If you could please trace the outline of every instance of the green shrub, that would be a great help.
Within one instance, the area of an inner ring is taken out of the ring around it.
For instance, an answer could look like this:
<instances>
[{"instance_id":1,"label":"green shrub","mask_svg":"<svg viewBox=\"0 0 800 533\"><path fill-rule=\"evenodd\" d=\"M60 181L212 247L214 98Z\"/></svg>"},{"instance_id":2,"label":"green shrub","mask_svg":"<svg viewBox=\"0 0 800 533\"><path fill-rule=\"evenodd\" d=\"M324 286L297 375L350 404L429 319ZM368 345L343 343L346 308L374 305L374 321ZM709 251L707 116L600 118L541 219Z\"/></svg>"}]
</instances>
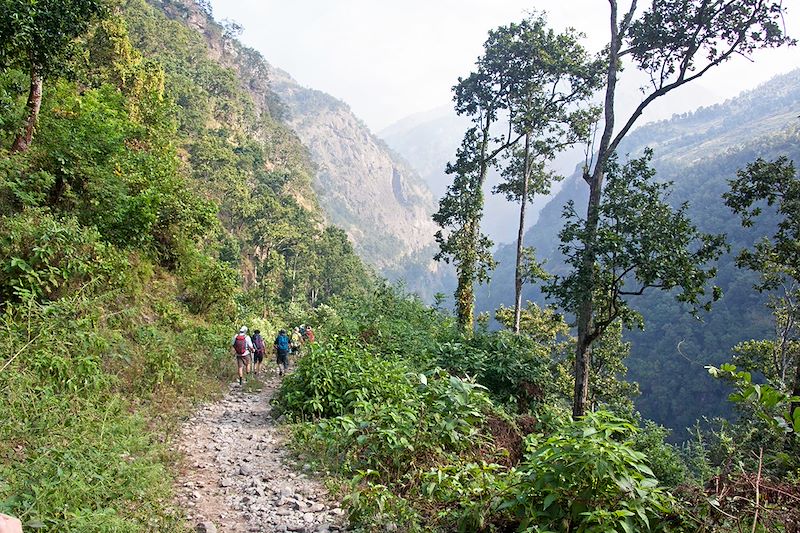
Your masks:
<instances>
[{"instance_id":1,"label":"green shrub","mask_svg":"<svg viewBox=\"0 0 800 533\"><path fill-rule=\"evenodd\" d=\"M8 214L13 211L26 207L37 207L45 205L48 193L55 182L55 176L46 170L30 171L26 170L28 162L26 157L17 155L13 157L9 156L0 148L0 206L3 210L3 214Z\"/></svg>"},{"instance_id":2,"label":"green shrub","mask_svg":"<svg viewBox=\"0 0 800 533\"><path fill-rule=\"evenodd\" d=\"M339 319L330 333L353 338L363 347L373 353L389 358L398 357L406 360L417 369L431 368L436 365L432 355L437 342L455 338L457 333L452 320L439 312L426 306L420 299L403 293L401 289L384 283L371 293L359 298L338 299L332 304L336 309Z\"/></svg>"},{"instance_id":3,"label":"green shrub","mask_svg":"<svg viewBox=\"0 0 800 533\"><path fill-rule=\"evenodd\" d=\"M359 403L372 402L377 404L400 403L411 397L414 388L406 376L410 369L402 362L384 360L360 348L350 339L334 337L323 343L315 343L307 348L295 371L285 379L278 395L277 405L295 419L311 419L334 416L353 412Z\"/></svg>"},{"instance_id":4,"label":"green shrub","mask_svg":"<svg viewBox=\"0 0 800 533\"><path fill-rule=\"evenodd\" d=\"M632 424L605 412L589 413L582 420L568 424L542 442L538 436L529 437L530 452L526 454L524 462L519 466L520 480L513 493L500 507L514 512L520 521L520 528L529 531L622 531L629 532L656 530L662 516L671 509L671 497L660 488L647 462L645 454L635 451L627 441L637 429Z\"/></svg>"},{"instance_id":5,"label":"green shrub","mask_svg":"<svg viewBox=\"0 0 800 533\"><path fill-rule=\"evenodd\" d=\"M0 301L19 301L30 298L41 301L57 299L62 296L85 291L92 292L101 286L105 292L124 283L127 263L125 256L113 247L103 243L97 230L81 227L74 218L58 219L43 210L27 210L20 214L0 218Z\"/></svg>"},{"instance_id":6,"label":"green shrub","mask_svg":"<svg viewBox=\"0 0 800 533\"><path fill-rule=\"evenodd\" d=\"M137 386L141 394L145 395L156 390L165 383L172 385L181 381L184 373L185 357L180 355L178 350L185 351L187 349L174 342L170 342L169 334L164 333L153 327L144 327L137 331L136 340L142 351L144 364L140 377L137 381Z\"/></svg>"},{"instance_id":7,"label":"green shrub","mask_svg":"<svg viewBox=\"0 0 800 533\"><path fill-rule=\"evenodd\" d=\"M553 357L556 343L549 344L540 342L527 336L518 336L506 331L488 333L477 332L472 338L464 338L436 344L434 348L435 363L456 375L473 377L476 381L487 388L495 399L502 403L513 403L521 413L528 411L534 403L539 403L552 397L553 387Z\"/></svg>"},{"instance_id":8,"label":"green shrub","mask_svg":"<svg viewBox=\"0 0 800 533\"><path fill-rule=\"evenodd\" d=\"M182 266L180 270L185 286L185 292L184 297L191 311L197 314L209 314L223 318L231 319L235 314L234 298L241 292L237 271L227 264L218 261L190 247L182 259Z\"/></svg>"},{"instance_id":9,"label":"green shrub","mask_svg":"<svg viewBox=\"0 0 800 533\"><path fill-rule=\"evenodd\" d=\"M438 518L442 521L444 529L466 532L492 530L489 528L508 529L515 523L513 515L507 511L500 511L504 499L513 490L520 477L515 470L494 463L480 462L459 462L434 468L423 475L421 489L424 496L439 509Z\"/></svg>"},{"instance_id":10,"label":"green shrub","mask_svg":"<svg viewBox=\"0 0 800 533\"><path fill-rule=\"evenodd\" d=\"M673 487L690 480L690 473L679 451L673 446L666 442L666 438L670 435L670 430L647 419L642 429L633 436L632 447L636 450L647 454L648 463L659 482L667 487Z\"/></svg>"},{"instance_id":11,"label":"green shrub","mask_svg":"<svg viewBox=\"0 0 800 533\"><path fill-rule=\"evenodd\" d=\"M343 500L349 511L349 519L351 524L357 524L362 530L375 531L399 530L408 533L414 533L430 530L430 523L425 521L419 510L415 509L412 503L385 485L373 482L369 478L376 474L372 471L364 471L358 473L351 481L351 491Z\"/></svg>"},{"instance_id":12,"label":"green shrub","mask_svg":"<svg viewBox=\"0 0 800 533\"><path fill-rule=\"evenodd\" d=\"M358 401L353 404L351 413L320 421L313 438L328 443L327 454L338 463L339 470L349 475L359 470L370 470L380 473L380 480L392 480L408 472L423 468L431 461L474 448L487 438L481 434L484 412L491 408L488 398L478 385L438 372L429 378L420 374L416 394L411 394L401 400L375 399Z\"/></svg>"}]
</instances>

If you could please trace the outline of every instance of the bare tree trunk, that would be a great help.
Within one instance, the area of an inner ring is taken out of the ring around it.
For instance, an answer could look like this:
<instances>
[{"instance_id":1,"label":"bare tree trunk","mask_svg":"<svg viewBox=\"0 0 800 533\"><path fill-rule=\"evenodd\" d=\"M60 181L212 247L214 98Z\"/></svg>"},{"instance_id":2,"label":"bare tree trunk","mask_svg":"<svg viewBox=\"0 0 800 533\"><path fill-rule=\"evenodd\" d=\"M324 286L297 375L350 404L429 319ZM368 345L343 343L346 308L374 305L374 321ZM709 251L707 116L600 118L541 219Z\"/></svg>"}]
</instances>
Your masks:
<instances>
[{"instance_id":1,"label":"bare tree trunk","mask_svg":"<svg viewBox=\"0 0 800 533\"><path fill-rule=\"evenodd\" d=\"M32 142L40 110L42 98L43 78L36 65L32 65L30 73L30 88L27 102L28 116L25 126L22 132L16 137L11 149L12 153L24 152L28 150Z\"/></svg>"},{"instance_id":2,"label":"bare tree trunk","mask_svg":"<svg viewBox=\"0 0 800 533\"><path fill-rule=\"evenodd\" d=\"M520 330L522 299L523 276L522 269L522 256L524 244L525 215L528 198L528 194L530 174L530 163L529 159L530 145L530 133L526 133L525 137L523 179L520 210L516 256L515 281L515 303L514 330L515 334L519 334Z\"/></svg>"},{"instance_id":3,"label":"bare tree trunk","mask_svg":"<svg viewBox=\"0 0 800 533\"><path fill-rule=\"evenodd\" d=\"M800 397L800 355L795 354L795 375L793 388L792 395L794 397ZM798 415L795 410L800 409L800 401L795 401L791 403L789 412L790 416L790 420L794 420L794 416Z\"/></svg>"},{"instance_id":4,"label":"bare tree trunk","mask_svg":"<svg viewBox=\"0 0 800 533\"><path fill-rule=\"evenodd\" d=\"M578 338L576 346L574 395L573 400L573 418L581 417L586 414L592 345L597 336L594 330L594 301L596 252L595 247L605 163L608 159L614 127L614 101L619 63L619 52L622 44L617 19L617 0L609 0L611 11L610 15L611 37L606 91L604 105L604 127L594 168L591 172L586 168L584 178L589 184L590 192L587 210L585 244L582 260L578 274L580 286L584 289L583 300L578 304L577 320Z\"/></svg>"}]
</instances>

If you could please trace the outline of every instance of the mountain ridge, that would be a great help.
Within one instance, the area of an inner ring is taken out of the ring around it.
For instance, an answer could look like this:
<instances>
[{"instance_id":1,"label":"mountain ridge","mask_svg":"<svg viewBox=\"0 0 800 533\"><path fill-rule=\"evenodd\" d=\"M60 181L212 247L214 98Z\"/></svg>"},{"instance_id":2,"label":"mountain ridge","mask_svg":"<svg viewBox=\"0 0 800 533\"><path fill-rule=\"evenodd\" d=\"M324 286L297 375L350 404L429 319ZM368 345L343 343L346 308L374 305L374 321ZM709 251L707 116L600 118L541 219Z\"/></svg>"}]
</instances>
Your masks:
<instances>
[{"instance_id":1,"label":"mountain ridge","mask_svg":"<svg viewBox=\"0 0 800 533\"><path fill-rule=\"evenodd\" d=\"M271 65L260 53L241 44L192 0L153 0L157 5L172 17L180 18L205 38L212 52L213 58L239 74L241 87L252 94L262 113L268 113L289 126L308 150L315 167L315 178L312 185L328 221L346 231L360 256L380 270L395 267L405 259L432 244L435 227L430 217L435 208L433 196L411 167L399 158L353 113L345 102L319 90L303 87L287 72Z\"/></svg>"}]
</instances>

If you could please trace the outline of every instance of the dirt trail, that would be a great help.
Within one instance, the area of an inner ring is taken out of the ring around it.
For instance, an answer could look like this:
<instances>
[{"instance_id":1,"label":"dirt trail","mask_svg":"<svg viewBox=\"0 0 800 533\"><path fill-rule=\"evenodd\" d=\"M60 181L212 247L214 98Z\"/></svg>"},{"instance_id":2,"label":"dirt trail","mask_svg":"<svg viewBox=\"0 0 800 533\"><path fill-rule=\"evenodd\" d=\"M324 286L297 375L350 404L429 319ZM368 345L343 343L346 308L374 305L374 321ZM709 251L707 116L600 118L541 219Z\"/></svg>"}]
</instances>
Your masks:
<instances>
[{"instance_id":1,"label":"dirt trail","mask_svg":"<svg viewBox=\"0 0 800 533\"><path fill-rule=\"evenodd\" d=\"M202 532L276 532L291 531L311 533L344 530L344 513L337 502L331 500L328 493L319 481L302 472L309 467L298 469L285 447L285 430L272 419L270 401L279 384L278 375L268 372L262 383L262 390L249 392L234 383L221 401L203 406L183 425L179 445L184 457L176 483L177 502L185 509L192 528Z\"/></svg>"}]
</instances>

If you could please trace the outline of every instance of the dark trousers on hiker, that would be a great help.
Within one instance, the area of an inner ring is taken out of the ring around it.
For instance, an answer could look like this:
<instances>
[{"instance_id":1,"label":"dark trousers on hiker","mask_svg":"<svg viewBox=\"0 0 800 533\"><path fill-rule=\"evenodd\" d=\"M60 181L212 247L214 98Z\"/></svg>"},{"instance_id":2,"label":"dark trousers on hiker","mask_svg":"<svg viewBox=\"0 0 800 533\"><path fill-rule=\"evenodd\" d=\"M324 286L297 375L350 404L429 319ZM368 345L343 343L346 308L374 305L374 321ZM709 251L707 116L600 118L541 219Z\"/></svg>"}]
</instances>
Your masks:
<instances>
[{"instance_id":1,"label":"dark trousers on hiker","mask_svg":"<svg viewBox=\"0 0 800 533\"><path fill-rule=\"evenodd\" d=\"M288 358L289 352L286 350L277 349L277 353L276 360L279 370L280 375L281 375L288 370Z\"/></svg>"}]
</instances>

